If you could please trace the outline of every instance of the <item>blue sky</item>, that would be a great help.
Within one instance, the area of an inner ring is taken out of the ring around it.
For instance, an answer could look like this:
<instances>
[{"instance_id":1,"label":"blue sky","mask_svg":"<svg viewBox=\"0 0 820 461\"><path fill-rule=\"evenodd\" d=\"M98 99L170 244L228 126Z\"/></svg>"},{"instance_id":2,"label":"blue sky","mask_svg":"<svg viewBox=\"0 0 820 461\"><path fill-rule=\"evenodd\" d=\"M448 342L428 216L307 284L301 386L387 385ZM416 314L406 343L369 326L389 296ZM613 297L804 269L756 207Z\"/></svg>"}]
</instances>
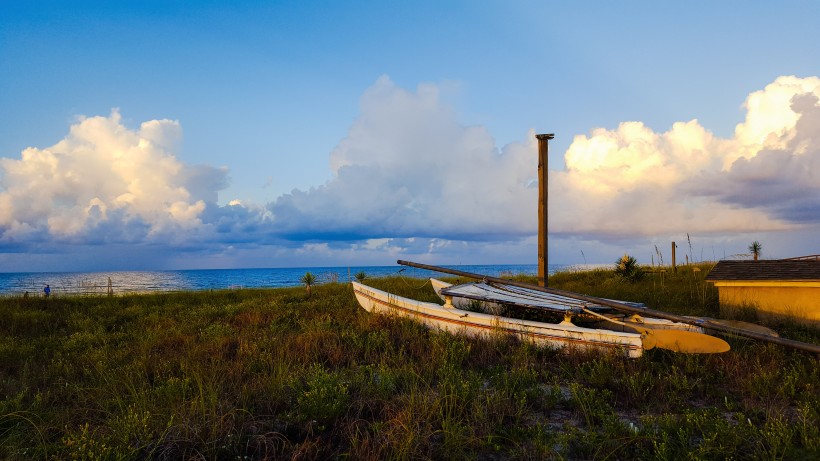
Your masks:
<instances>
[{"instance_id":1,"label":"blue sky","mask_svg":"<svg viewBox=\"0 0 820 461\"><path fill-rule=\"evenodd\" d=\"M820 66L813 30L820 11L818 2L586 2L178 2L0 1L0 271L306 266L391 263L400 258L435 263L535 263L536 257L535 132L555 132L550 148L550 261L556 263L609 263L626 251L647 264L661 252L668 260L670 240L696 261L744 253L751 240L761 241L765 258L819 253L820 134L817 125Z\"/></svg>"}]
</instances>

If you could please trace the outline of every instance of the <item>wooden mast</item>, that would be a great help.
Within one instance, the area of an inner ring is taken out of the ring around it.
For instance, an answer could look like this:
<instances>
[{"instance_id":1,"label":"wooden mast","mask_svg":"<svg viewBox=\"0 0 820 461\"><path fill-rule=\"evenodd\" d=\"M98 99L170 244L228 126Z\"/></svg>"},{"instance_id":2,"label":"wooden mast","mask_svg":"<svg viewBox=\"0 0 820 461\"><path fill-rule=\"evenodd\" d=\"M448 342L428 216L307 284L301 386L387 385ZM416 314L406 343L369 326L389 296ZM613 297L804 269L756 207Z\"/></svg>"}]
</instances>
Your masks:
<instances>
[{"instance_id":1,"label":"wooden mast","mask_svg":"<svg viewBox=\"0 0 820 461\"><path fill-rule=\"evenodd\" d=\"M537 134L538 144L538 182L539 186L538 209L538 285L544 287L548 286L548 191L548 141L554 138L554 134Z\"/></svg>"}]
</instances>

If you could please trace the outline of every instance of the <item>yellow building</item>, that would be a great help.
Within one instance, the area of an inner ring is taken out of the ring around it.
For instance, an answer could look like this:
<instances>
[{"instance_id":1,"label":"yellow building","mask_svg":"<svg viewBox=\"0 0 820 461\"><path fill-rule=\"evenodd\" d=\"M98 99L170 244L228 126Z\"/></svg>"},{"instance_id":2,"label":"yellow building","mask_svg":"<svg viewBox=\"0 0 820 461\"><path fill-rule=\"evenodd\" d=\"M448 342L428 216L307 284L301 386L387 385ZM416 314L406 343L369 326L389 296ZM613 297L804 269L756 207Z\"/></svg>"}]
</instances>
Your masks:
<instances>
[{"instance_id":1,"label":"yellow building","mask_svg":"<svg viewBox=\"0 0 820 461\"><path fill-rule=\"evenodd\" d=\"M781 260L735 261L731 260L719 261L706 277L706 281L713 283L718 289L719 300L721 307L755 307L759 312L804 319L820 323L820 257L814 256Z\"/></svg>"}]
</instances>

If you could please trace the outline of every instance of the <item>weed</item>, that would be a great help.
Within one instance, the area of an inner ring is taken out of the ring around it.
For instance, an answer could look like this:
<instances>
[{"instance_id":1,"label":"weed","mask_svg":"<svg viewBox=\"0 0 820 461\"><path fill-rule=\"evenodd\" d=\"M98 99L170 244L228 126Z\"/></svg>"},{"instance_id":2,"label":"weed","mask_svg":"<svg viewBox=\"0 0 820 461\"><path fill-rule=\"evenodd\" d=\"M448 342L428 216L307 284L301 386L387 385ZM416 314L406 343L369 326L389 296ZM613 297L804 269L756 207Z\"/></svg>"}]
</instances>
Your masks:
<instances>
[{"instance_id":1,"label":"weed","mask_svg":"<svg viewBox=\"0 0 820 461\"><path fill-rule=\"evenodd\" d=\"M63 439L68 459L77 460L102 461L114 458L115 454L106 437L89 428L89 424L86 423L77 428L66 428L66 434Z\"/></svg>"},{"instance_id":2,"label":"weed","mask_svg":"<svg viewBox=\"0 0 820 461\"><path fill-rule=\"evenodd\" d=\"M295 411L300 420L316 420L323 424L331 422L342 415L346 408L349 400L348 384L341 377L338 373L329 371L318 364L313 364L306 372L303 379L298 381L294 384L296 396L295 401Z\"/></svg>"}]
</instances>

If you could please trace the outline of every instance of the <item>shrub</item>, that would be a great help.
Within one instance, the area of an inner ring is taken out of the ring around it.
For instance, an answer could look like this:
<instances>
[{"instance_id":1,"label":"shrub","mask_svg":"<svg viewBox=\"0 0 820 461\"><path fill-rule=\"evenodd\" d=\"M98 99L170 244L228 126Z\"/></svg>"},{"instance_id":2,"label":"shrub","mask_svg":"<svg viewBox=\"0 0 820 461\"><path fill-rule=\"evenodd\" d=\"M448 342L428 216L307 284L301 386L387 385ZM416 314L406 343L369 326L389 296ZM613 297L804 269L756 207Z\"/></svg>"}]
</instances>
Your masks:
<instances>
[{"instance_id":1,"label":"shrub","mask_svg":"<svg viewBox=\"0 0 820 461\"><path fill-rule=\"evenodd\" d=\"M305 285L308 297L310 297L311 293L311 288L313 284L314 284L316 280L315 276L311 273L310 272L306 272L304 276L301 278L301 282Z\"/></svg>"},{"instance_id":2,"label":"shrub","mask_svg":"<svg viewBox=\"0 0 820 461\"><path fill-rule=\"evenodd\" d=\"M347 408L350 399L349 386L341 377L339 373L325 369L322 365L315 363L304 373L304 379L296 383L296 397L295 408L298 416L305 420L315 420L323 424L331 422L342 415Z\"/></svg>"},{"instance_id":3,"label":"shrub","mask_svg":"<svg viewBox=\"0 0 820 461\"><path fill-rule=\"evenodd\" d=\"M631 282L635 282L639 281L643 278L644 274L643 270L638 266L637 261L634 257L624 254L624 256L616 260L615 272L617 276L624 280Z\"/></svg>"}]
</instances>

